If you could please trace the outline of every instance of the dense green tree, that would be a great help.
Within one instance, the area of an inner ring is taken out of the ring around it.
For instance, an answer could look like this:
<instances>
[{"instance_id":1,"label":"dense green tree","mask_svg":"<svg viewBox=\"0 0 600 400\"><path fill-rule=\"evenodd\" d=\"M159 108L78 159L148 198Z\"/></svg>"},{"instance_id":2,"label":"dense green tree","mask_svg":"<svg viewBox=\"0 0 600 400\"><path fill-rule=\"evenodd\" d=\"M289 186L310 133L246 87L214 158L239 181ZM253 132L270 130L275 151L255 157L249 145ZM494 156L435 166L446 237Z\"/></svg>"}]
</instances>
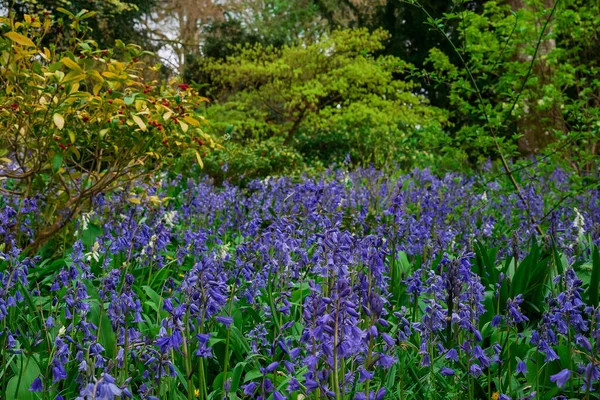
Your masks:
<instances>
[{"instance_id":1,"label":"dense green tree","mask_svg":"<svg viewBox=\"0 0 600 400\"><path fill-rule=\"evenodd\" d=\"M367 164L372 162L380 165L394 161L410 161L418 154L420 135L439 126L444 120L443 113L431 107L423 96L415 94L416 85L397 78L411 70L410 65L393 56L375 56L389 35L381 29L370 33L365 29L335 31L315 43L302 43L282 47L255 45L238 46L236 53L224 60L215 59L204 67L204 73L210 75L213 85L209 94L214 100L207 112L213 131L226 139L225 147L241 146L249 152L261 142L277 143L289 152L301 155L306 160L317 158L326 163L342 159L348 153L355 162ZM243 171L230 159L231 173ZM298 157L289 155L289 163L298 162ZM228 158L236 151L227 151Z\"/></svg>"},{"instance_id":2,"label":"dense green tree","mask_svg":"<svg viewBox=\"0 0 600 400\"><path fill-rule=\"evenodd\" d=\"M457 127L455 146L469 153L498 155L499 151L509 154L551 152L570 157L576 165L581 161L586 165L587 157L593 157L598 151L600 109L598 101L600 97L600 65L594 49L598 49L598 32L600 25L600 4L591 5L585 1L568 0L561 3L534 0L523 3L487 2L482 13L461 9L438 20L430 20L431 25L443 24L447 19L458 19L460 23L457 32L459 44L453 54L461 54L461 62L453 62L444 51L432 50L428 62L430 80L448 88L449 107L454 119L461 122Z\"/></svg>"}]
</instances>

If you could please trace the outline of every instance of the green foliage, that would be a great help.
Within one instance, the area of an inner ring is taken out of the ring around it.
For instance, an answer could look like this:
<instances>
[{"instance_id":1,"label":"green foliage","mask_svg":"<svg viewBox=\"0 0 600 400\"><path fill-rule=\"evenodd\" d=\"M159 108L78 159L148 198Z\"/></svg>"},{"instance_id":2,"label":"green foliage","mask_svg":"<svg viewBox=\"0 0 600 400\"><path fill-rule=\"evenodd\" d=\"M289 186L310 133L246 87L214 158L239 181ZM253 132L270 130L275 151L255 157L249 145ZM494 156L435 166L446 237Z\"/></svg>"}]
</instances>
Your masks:
<instances>
[{"instance_id":1,"label":"green foliage","mask_svg":"<svg viewBox=\"0 0 600 400\"><path fill-rule=\"evenodd\" d=\"M271 175L275 171L279 173L295 173L303 163L302 156L288 147L284 146L282 138L273 137L262 140L255 140L251 139L242 143L230 140L223 142L221 148L208 154L204 160L205 172L212 177L219 183L227 179L236 182L246 182L250 180Z\"/></svg>"},{"instance_id":2,"label":"green foliage","mask_svg":"<svg viewBox=\"0 0 600 400\"><path fill-rule=\"evenodd\" d=\"M253 148L264 140L279 140L289 153L297 153L291 159L323 162L340 161L349 152L356 164L374 163L380 166L392 161L411 161L412 155L427 147L412 147L418 139L424 145L422 132L437 131L446 118L442 112L429 106L424 96L416 94L417 86L397 78L410 71L411 66L392 56L375 56L389 35L381 30L370 33L364 29L337 31L315 43L302 43L278 48L259 44L236 47L236 54L224 60L213 60L205 65L204 72L210 76L214 88L208 95L216 100L206 111L207 118L212 122L212 132L245 149L239 154L257 153ZM284 172L283 165L272 165L268 174ZM240 162L233 170L238 170L247 159L229 160L230 167ZM323 151L324 147L334 148L335 152Z\"/></svg>"},{"instance_id":3,"label":"green foliage","mask_svg":"<svg viewBox=\"0 0 600 400\"><path fill-rule=\"evenodd\" d=\"M213 141L200 130L200 119L195 110L205 100L185 85L174 87L145 78L154 72L139 60L145 53L137 46L118 43L115 51L101 48L92 40L75 39L73 46L63 51L39 46L52 27L52 18L25 15L23 22L5 18L0 21L3 35L0 41L0 78L4 89L0 95L0 135L1 177L6 180L0 191L9 197L32 198L43 203L34 248L57 233L98 194L108 192L152 170L157 170L174 158L196 153L198 161L202 162L197 150L206 151ZM84 32L82 21L93 16L93 12L82 12L75 16L71 25L75 34ZM113 57L117 53L123 55L118 59Z\"/></svg>"},{"instance_id":4,"label":"green foliage","mask_svg":"<svg viewBox=\"0 0 600 400\"><path fill-rule=\"evenodd\" d=\"M467 65L452 60L453 54L432 48L427 62L430 72L424 73L427 79L447 88L451 118L456 127L454 150L459 147L462 153L483 158L496 155L494 140L498 141L506 154L528 153L543 154L557 154L568 159L580 168L590 168L589 162L598 152L600 108L600 64L594 55L600 43L593 33L600 26L599 5L584 1L570 0L550 4L532 0L517 8L495 1L486 2L481 13L474 12L458 1L455 11L428 22L437 29L458 20L456 49Z\"/></svg>"}]
</instances>

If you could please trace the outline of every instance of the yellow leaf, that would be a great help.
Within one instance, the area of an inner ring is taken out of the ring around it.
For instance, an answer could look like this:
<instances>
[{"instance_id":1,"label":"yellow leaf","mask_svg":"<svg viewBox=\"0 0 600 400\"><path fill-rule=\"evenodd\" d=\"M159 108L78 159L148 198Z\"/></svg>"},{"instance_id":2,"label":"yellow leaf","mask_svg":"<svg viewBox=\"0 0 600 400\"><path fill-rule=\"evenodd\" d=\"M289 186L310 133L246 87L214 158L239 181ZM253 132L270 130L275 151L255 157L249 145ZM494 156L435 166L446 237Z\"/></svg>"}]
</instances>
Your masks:
<instances>
[{"instance_id":1,"label":"yellow leaf","mask_svg":"<svg viewBox=\"0 0 600 400\"><path fill-rule=\"evenodd\" d=\"M149 198L150 202L154 204L159 205L163 202L161 200L158 196L154 195L153 196L149 196Z\"/></svg>"},{"instance_id":2,"label":"yellow leaf","mask_svg":"<svg viewBox=\"0 0 600 400\"><path fill-rule=\"evenodd\" d=\"M96 84L95 86L94 84L92 91L95 96L97 96L102 88L102 84Z\"/></svg>"},{"instance_id":3,"label":"yellow leaf","mask_svg":"<svg viewBox=\"0 0 600 400\"><path fill-rule=\"evenodd\" d=\"M96 15L97 13L94 11L89 11L80 17L81 20L87 19L92 17Z\"/></svg>"},{"instance_id":4,"label":"yellow leaf","mask_svg":"<svg viewBox=\"0 0 600 400\"><path fill-rule=\"evenodd\" d=\"M74 143L76 138L75 139L75 135L74 132L70 131L68 133L71 143Z\"/></svg>"},{"instance_id":5,"label":"yellow leaf","mask_svg":"<svg viewBox=\"0 0 600 400\"><path fill-rule=\"evenodd\" d=\"M136 110L140 111L145 108L146 108L146 104L145 100L135 100L135 106ZM148 111L144 111L144 113L148 113Z\"/></svg>"},{"instance_id":6,"label":"yellow leaf","mask_svg":"<svg viewBox=\"0 0 600 400\"><path fill-rule=\"evenodd\" d=\"M69 16L69 17L74 19L75 17L75 15L69 11L64 8L60 7L59 6L56 10Z\"/></svg>"},{"instance_id":7,"label":"yellow leaf","mask_svg":"<svg viewBox=\"0 0 600 400\"><path fill-rule=\"evenodd\" d=\"M164 122L165 121L166 121L170 119L172 115L172 113L173 112L169 111L167 112L163 115Z\"/></svg>"},{"instance_id":8,"label":"yellow leaf","mask_svg":"<svg viewBox=\"0 0 600 400\"><path fill-rule=\"evenodd\" d=\"M73 146L70 148L73 153L76 157L77 159L81 159L81 155L77 148L74 146Z\"/></svg>"},{"instance_id":9,"label":"yellow leaf","mask_svg":"<svg viewBox=\"0 0 600 400\"><path fill-rule=\"evenodd\" d=\"M53 120L55 124L59 130L63 129L65 121L61 114L56 113L56 114L53 115Z\"/></svg>"},{"instance_id":10,"label":"yellow leaf","mask_svg":"<svg viewBox=\"0 0 600 400\"><path fill-rule=\"evenodd\" d=\"M116 74L108 71L106 71L102 73L102 77L103 76L110 79L116 79L120 78L119 75Z\"/></svg>"},{"instance_id":11,"label":"yellow leaf","mask_svg":"<svg viewBox=\"0 0 600 400\"><path fill-rule=\"evenodd\" d=\"M64 78L64 79L61 83L66 84L64 83L74 82L78 82L85 79L86 75L82 73L80 72L82 71L74 71L76 70L69 72Z\"/></svg>"},{"instance_id":12,"label":"yellow leaf","mask_svg":"<svg viewBox=\"0 0 600 400\"><path fill-rule=\"evenodd\" d=\"M6 36L13 41L23 46L28 47L36 47L35 43L30 39L27 37L16 32L10 31L12 32L8 32L4 35Z\"/></svg>"},{"instance_id":13,"label":"yellow leaf","mask_svg":"<svg viewBox=\"0 0 600 400\"><path fill-rule=\"evenodd\" d=\"M141 204L141 202L139 198L131 197L127 199L130 203L137 204Z\"/></svg>"},{"instance_id":14,"label":"yellow leaf","mask_svg":"<svg viewBox=\"0 0 600 400\"><path fill-rule=\"evenodd\" d=\"M65 66L72 70L80 72L82 71L82 69L75 61L70 58L66 57L64 57L61 61Z\"/></svg>"},{"instance_id":15,"label":"yellow leaf","mask_svg":"<svg viewBox=\"0 0 600 400\"><path fill-rule=\"evenodd\" d=\"M87 73L91 78L101 83L104 82L104 79L97 70L91 70L87 71Z\"/></svg>"},{"instance_id":16,"label":"yellow leaf","mask_svg":"<svg viewBox=\"0 0 600 400\"><path fill-rule=\"evenodd\" d=\"M1 159L0 157L0 161L7 163L10 163L8 164L12 163L12 160L8 158L4 157L2 157Z\"/></svg>"},{"instance_id":17,"label":"yellow leaf","mask_svg":"<svg viewBox=\"0 0 600 400\"><path fill-rule=\"evenodd\" d=\"M189 127L186 123L181 120L178 120L179 124L181 127L183 131L183 132L187 132Z\"/></svg>"},{"instance_id":18,"label":"yellow leaf","mask_svg":"<svg viewBox=\"0 0 600 400\"><path fill-rule=\"evenodd\" d=\"M187 123L196 127L200 126L200 122L193 118L188 116L187 116L183 118Z\"/></svg>"},{"instance_id":19,"label":"yellow leaf","mask_svg":"<svg viewBox=\"0 0 600 400\"><path fill-rule=\"evenodd\" d=\"M146 131L146 126L142 119L138 116L136 115L132 115L132 118L137 125L143 130L141 131Z\"/></svg>"},{"instance_id":20,"label":"yellow leaf","mask_svg":"<svg viewBox=\"0 0 600 400\"><path fill-rule=\"evenodd\" d=\"M203 168L204 165L201 157L199 153L196 151L195 153L197 161L200 167Z\"/></svg>"}]
</instances>

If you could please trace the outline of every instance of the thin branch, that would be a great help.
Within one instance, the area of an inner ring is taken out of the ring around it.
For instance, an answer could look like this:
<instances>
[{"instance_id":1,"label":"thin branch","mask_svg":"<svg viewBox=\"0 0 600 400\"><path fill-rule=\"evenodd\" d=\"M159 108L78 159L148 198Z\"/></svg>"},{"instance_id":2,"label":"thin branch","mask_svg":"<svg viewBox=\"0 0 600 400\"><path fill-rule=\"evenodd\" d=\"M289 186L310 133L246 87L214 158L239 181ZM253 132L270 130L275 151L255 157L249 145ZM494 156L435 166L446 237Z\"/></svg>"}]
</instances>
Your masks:
<instances>
[{"instance_id":1,"label":"thin branch","mask_svg":"<svg viewBox=\"0 0 600 400\"><path fill-rule=\"evenodd\" d=\"M528 202L514 176L503 153L489 116L485 110L485 101L470 68L463 56L449 36L436 24L431 24L443 35L459 58L476 90L477 97L494 143L499 155L504 169L519 197L525 206L529 215L532 224L540 236L544 236L544 233L532 213ZM518 94L509 111L502 125L505 125L508 119L512 114L530 76L547 27L555 12L560 0L556 0L549 16L544 25L540 35L527 73ZM419 1L412 1L402 0L402 2L415 6L422 10L430 21L436 21Z\"/></svg>"}]
</instances>

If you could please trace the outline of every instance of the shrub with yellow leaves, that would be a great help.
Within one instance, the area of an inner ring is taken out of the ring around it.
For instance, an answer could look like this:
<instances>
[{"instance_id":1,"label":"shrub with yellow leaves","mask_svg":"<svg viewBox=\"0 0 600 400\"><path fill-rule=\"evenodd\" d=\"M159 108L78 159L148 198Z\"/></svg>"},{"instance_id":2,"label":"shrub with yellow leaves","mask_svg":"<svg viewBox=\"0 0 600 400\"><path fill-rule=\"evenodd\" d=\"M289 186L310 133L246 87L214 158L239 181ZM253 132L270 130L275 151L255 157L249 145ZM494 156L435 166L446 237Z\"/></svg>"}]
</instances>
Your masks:
<instances>
[{"instance_id":1,"label":"shrub with yellow leaves","mask_svg":"<svg viewBox=\"0 0 600 400\"><path fill-rule=\"evenodd\" d=\"M142 61L151 57L137 46L117 42L114 49L100 49L95 41L85 39L84 20L94 15L85 11L75 15L65 11L72 22L69 27L74 33L69 47L58 50L55 44L43 45L55 20L49 13L38 16L26 15L21 22L9 17L0 19L0 151L0 191L2 203L18 209L25 199L35 199L41 213L34 240L28 247L35 250L59 232L99 194L107 192L163 167L173 159L189 155L202 166L201 156L217 145L202 129L203 118L196 112L206 100L185 84L174 81L164 83L158 80L158 67L149 67Z\"/></svg>"}]
</instances>

